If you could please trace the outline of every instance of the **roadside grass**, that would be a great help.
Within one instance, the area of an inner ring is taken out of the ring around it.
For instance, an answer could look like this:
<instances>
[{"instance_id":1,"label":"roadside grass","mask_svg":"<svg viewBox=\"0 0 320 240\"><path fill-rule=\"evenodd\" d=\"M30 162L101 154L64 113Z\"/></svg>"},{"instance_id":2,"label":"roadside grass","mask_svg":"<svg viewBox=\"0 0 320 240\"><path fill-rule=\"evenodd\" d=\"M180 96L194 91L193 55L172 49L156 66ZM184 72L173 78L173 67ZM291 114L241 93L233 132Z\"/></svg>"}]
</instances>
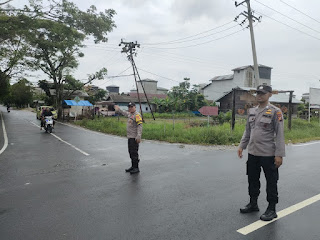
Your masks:
<instances>
[{"instance_id":1,"label":"roadside grass","mask_svg":"<svg viewBox=\"0 0 320 240\"><path fill-rule=\"evenodd\" d=\"M241 119L236 123L234 131L232 132L230 127L230 123L225 123L221 125L213 125L207 126L207 122L203 119L191 118L191 120L181 119L176 119L173 124L173 119L161 119L157 118L156 121L149 119L147 119L143 126L143 139L163 141L174 143L196 144L205 145L238 145L245 129L245 120ZM300 119L293 119L292 124L292 129L290 132L287 128L287 123L285 120L285 137L286 143L294 143L305 142L313 140L320 140L320 129L319 122L315 121L308 122L308 121ZM126 136L126 118L122 117L118 118L112 117L107 118L96 118L92 120L85 119L75 122L75 124L89 129L101 132L122 136Z\"/></svg>"},{"instance_id":2,"label":"roadside grass","mask_svg":"<svg viewBox=\"0 0 320 240\"><path fill-rule=\"evenodd\" d=\"M292 122L292 129L293 130L289 131L286 124L285 132L285 136L286 142L297 143L306 142L314 140L320 140L320 125L318 120L316 119L310 121L310 124L307 120L299 119L294 119Z\"/></svg>"}]
</instances>

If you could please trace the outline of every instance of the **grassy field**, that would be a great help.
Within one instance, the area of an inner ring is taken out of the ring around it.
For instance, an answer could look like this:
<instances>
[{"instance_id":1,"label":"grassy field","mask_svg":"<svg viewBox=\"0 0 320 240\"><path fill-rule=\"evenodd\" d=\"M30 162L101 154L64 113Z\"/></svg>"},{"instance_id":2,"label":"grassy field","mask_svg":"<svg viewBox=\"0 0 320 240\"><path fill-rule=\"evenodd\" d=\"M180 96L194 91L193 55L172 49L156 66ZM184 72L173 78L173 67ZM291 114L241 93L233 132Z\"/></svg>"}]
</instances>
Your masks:
<instances>
[{"instance_id":1,"label":"grassy field","mask_svg":"<svg viewBox=\"0 0 320 240\"><path fill-rule=\"evenodd\" d=\"M174 143L198 144L205 145L230 145L239 143L245 128L245 120L241 119L237 121L234 131L232 132L230 128L230 123L225 123L221 125L213 125L207 126L206 118L194 118L178 119L174 120L170 119L156 119L156 121L149 119L147 119L143 127L143 139L164 141ZM285 133L286 143L290 142L294 143L311 141L312 140L320 140L320 127L318 121L313 121L309 124L307 120L293 119L292 124L292 129L290 132L287 128L287 123L285 120ZM76 122L75 124L89 129L106 133L122 136L126 136L126 118L120 117L119 120L115 117L111 117L107 118L97 118L93 120L84 119Z\"/></svg>"}]
</instances>

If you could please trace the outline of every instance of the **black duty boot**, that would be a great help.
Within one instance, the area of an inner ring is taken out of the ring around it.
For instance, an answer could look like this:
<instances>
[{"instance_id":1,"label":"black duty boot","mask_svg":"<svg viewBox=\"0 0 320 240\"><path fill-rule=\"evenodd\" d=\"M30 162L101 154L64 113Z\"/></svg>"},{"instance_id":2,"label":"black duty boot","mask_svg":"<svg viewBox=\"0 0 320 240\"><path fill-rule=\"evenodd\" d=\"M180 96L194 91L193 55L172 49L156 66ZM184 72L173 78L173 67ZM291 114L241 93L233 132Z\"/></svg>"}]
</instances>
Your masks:
<instances>
[{"instance_id":1,"label":"black duty boot","mask_svg":"<svg viewBox=\"0 0 320 240\"><path fill-rule=\"evenodd\" d=\"M277 217L276 211L268 209L260 216L260 218L261 220L266 221L270 221Z\"/></svg>"},{"instance_id":2,"label":"black duty boot","mask_svg":"<svg viewBox=\"0 0 320 240\"><path fill-rule=\"evenodd\" d=\"M130 172L130 174L135 174L140 172L139 168L133 168Z\"/></svg>"},{"instance_id":3,"label":"black duty boot","mask_svg":"<svg viewBox=\"0 0 320 240\"><path fill-rule=\"evenodd\" d=\"M259 208L257 204L257 200L253 199L251 199L249 204L248 204L243 208L240 209L240 213L249 213L257 211L259 211Z\"/></svg>"},{"instance_id":4,"label":"black duty boot","mask_svg":"<svg viewBox=\"0 0 320 240\"><path fill-rule=\"evenodd\" d=\"M126 169L125 168L125 172L129 172L133 170L133 169L132 165L130 168Z\"/></svg>"},{"instance_id":5,"label":"black duty boot","mask_svg":"<svg viewBox=\"0 0 320 240\"><path fill-rule=\"evenodd\" d=\"M269 205L267 209L260 217L261 220L266 221L270 221L277 217L275 206L277 204L271 203L269 203Z\"/></svg>"}]
</instances>

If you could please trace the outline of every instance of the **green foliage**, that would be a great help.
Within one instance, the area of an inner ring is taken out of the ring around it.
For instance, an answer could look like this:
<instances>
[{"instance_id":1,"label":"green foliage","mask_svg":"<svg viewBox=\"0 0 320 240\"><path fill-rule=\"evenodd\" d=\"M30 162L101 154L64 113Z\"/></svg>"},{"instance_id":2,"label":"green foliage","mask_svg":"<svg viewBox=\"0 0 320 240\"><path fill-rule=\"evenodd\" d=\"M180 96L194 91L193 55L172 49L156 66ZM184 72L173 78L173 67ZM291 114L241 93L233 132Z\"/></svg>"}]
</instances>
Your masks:
<instances>
[{"instance_id":1,"label":"green foliage","mask_svg":"<svg viewBox=\"0 0 320 240\"><path fill-rule=\"evenodd\" d=\"M231 132L230 123L225 123L221 125L209 126L190 123L176 120L174 126L172 120L158 119L157 121L149 120L143 125L143 138L146 139L191 144L216 145L229 145L233 144L237 145L240 141L245 128L246 121L237 122L237 123L233 132ZM320 139L320 123L314 120L309 123L305 120L297 119L293 119L292 124L292 129L290 132L285 126L285 138L287 143L289 142L294 143ZM126 118L121 117L119 122L116 118L112 118L97 118L93 120L85 120L77 121L76 124L90 129L106 133L109 133L122 136L126 136Z\"/></svg>"},{"instance_id":2,"label":"green foliage","mask_svg":"<svg viewBox=\"0 0 320 240\"><path fill-rule=\"evenodd\" d=\"M78 58L84 56L80 49L84 46L83 41L89 36L93 37L95 43L103 42L107 42L107 33L111 32L115 26L113 19L115 11L111 9L101 12L97 12L96 6L92 6L86 11L82 11L73 3L65 0L61 1L48 0L48 3L43 4L41 0L32 0L29 5L21 9L10 8L10 10L0 11L0 30L1 34L0 41L2 42L2 37L7 43L6 47L0 47L0 60L4 60L6 64L1 64L4 68L0 68L0 82L3 79L2 74L11 71L6 68L7 64L11 68L24 65L34 69L43 71L54 83L56 91L56 100L61 114L61 108L60 103L63 98L63 87L65 81L69 87L79 88L79 83L75 80L69 77L70 71L78 66ZM89 82L95 79L101 79L107 70L103 69L100 71L88 77ZM12 52L5 51L9 46L20 51ZM16 56L12 61L9 56ZM9 74L5 74L6 77L10 78Z\"/></svg>"},{"instance_id":3,"label":"green foliage","mask_svg":"<svg viewBox=\"0 0 320 240\"><path fill-rule=\"evenodd\" d=\"M94 90L91 86L87 86L86 88L85 86L85 90L89 96L88 101L93 104L95 104L95 103L104 99L107 93L107 91L103 89Z\"/></svg>"},{"instance_id":4,"label":"green foliage","mask_svg":"<svg viewBox=\"0 0 320 240\"><path fill-rule=\"evenodd\" d=\"M233 112L229 111L226 113L220 112L218 116L214 116L212 117L214 121L218 121L220 123L218 124L223 124L227 122L230 122L232 117L232 113Z\"/></svg>"},{"instance_id":5,"label":"green foliage","mask_svg":"<svg viewBox=\"0 0 320 240\"><path fill-rule=\"evenodd\" d=\"M197 87L199 86L194 85L190 91L190 85L189 78L184 78L183 82L179 83L179 86L174 86L168 94L167 98L163 99L159 99L155 98L153 99L152 103L156 105L156 111L161 113L166 112L170 112L174 111L179 112L190 111L194 111L199 109L203 106L209 105L208 104L203 95L199 93Z\"/></svg>"},{"instance_id":6,"label":"green foliage","mask_svg":"<svg viewBox=\"0 0 320 240\"><path fill-rule=\"evenodd\" d=\"M29 82L25 79L21 79L16 83L12 85L11 90L11 95L12 99L11 102L14 103L17 107L21 108L27 105L32 103L33 95L31 89L30 82Z\"/></svg>"}]
</instances>

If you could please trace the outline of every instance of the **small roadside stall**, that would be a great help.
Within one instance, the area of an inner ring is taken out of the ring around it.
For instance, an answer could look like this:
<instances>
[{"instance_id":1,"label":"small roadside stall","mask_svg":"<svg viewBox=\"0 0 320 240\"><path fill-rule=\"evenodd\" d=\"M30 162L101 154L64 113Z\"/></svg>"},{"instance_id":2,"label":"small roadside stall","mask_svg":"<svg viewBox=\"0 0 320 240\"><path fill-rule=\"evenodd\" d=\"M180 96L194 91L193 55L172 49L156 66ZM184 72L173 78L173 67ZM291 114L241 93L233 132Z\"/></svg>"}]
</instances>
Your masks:
<instances>
[{"instance_id":1,"label":"small roadside stall","mask_svg":"<svg viewBox=\"0 0 320 240\"><path fill-rule=\"evenodd\" d=\"M62 104L63 110L63 120L68 119L66 120L73 119L75 120L80 117L81 118L84 116L90 117L92 114L93 110L93 106L89 101L85 100L78 100L80 101L72 100L64 100Z\"/></svg>"}]
</instances>

